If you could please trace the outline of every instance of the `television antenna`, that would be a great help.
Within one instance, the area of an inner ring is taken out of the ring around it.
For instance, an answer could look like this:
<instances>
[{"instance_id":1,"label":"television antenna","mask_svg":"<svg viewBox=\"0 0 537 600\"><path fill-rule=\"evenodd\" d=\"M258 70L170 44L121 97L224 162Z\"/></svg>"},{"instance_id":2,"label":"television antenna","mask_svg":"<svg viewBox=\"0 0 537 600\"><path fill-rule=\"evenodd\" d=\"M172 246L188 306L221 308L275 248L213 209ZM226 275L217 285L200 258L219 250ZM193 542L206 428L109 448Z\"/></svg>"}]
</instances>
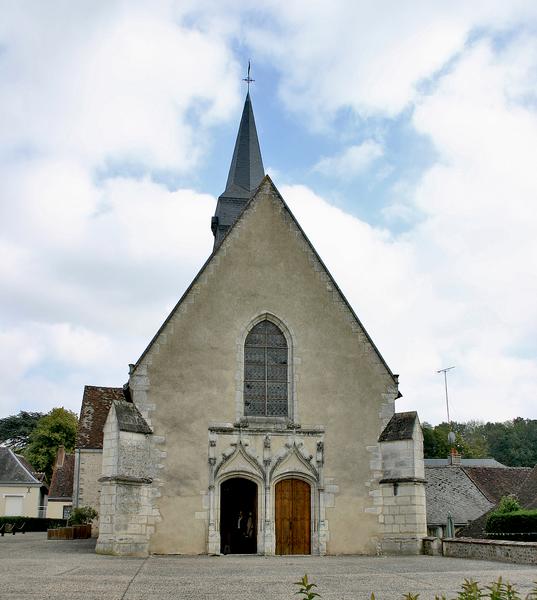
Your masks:
<instances>
[{"instance_id":1,"label":"television antenna","mask_svg":"<svg viewBox=\"0 0 537 600\"><path fill-rule=\"evenodd\" d=\"M438 370L437 373L443 373L444 377L445 389L446 404L447 414L447 420L449 425L451 425L451 422L449 408L448 386L447 379L447 373L451 370L455 368L455 366L451 366L443 369Z\"/></svg>"}]
</instances>

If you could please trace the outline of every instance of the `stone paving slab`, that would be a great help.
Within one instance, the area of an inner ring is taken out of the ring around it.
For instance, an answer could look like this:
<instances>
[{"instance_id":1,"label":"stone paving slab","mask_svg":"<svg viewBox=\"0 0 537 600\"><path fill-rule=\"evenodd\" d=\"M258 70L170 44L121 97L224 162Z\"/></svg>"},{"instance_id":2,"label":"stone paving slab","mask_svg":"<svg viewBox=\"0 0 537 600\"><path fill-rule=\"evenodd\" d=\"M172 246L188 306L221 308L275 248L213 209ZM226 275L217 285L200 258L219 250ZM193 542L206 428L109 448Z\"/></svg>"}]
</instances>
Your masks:
<instances>
[{"instance_id":1,"label":"stone paving slab","mask_svg":"<svg viewBox=\"0 0 537 600\"><path fill-rule=\"evenodd\" d=\"M350 556L335 557L185 556L152 556L146 559L99 556L94 553L95 540L47 541L46 534L29 533L0 538L0 599L5 600L95 600L99 599L116 600L218 600L289 600L295 597L293 583L305 573L319 585L318 590L324 600L369 600L372 591L378 600L400 600L405 592L420 593L420 600L434 600L436 593L452 597L465 578L477 580L486 585L500 576L512 583L525 595L537 580L537 570L534 566L439 557L372 557Z\"/></svg>"}]
</instances>

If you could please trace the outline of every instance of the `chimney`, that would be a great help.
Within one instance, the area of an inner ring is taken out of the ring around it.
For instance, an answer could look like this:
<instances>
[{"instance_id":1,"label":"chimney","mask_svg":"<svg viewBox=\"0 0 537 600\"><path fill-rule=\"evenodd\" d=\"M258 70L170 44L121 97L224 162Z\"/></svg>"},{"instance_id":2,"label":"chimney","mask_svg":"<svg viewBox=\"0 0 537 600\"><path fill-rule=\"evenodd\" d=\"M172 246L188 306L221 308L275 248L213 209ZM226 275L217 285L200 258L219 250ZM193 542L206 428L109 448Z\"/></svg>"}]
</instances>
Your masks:
<instances>
[{"instance_id":1,"label":"chimney","mask_svg":"<svg viewBox=\"0 0 537 600\"><path fill-rule=\"evenodd\" d=\"M457 452L456 448L452 448L450 453L448 456L448 465L455 466L460 466L461 464L461 454Z\"/></svg>"}]
</instances>

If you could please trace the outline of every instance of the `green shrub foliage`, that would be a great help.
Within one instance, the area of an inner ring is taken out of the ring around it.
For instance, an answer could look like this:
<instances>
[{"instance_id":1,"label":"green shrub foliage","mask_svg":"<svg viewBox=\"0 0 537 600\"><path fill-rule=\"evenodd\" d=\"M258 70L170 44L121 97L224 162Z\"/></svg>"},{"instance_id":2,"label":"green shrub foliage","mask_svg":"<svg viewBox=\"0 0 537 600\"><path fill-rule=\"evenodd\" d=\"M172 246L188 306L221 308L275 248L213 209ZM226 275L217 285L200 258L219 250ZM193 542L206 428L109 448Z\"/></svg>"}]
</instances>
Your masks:
<instances>
[{"instance_id":1,"label":"green shrub foliage","mask_svg":"<svg viewBox=\"0 0 537 600\"><path fill-rule=\"evenodd\" d=\"M72 511L68 521L68 525L73 525L86 524L91 523L94 519L98 517L98 512L93 508L89 506L84 506L82 507L74 508Z\"/></svg>"},{"instance_id":2,"label":"green shrub foliage","mask_svg":"<svg viewBox=\"0 0 537 600\"><path fill-rule=\"evenodd\" d=\"M20 526L23 522L25 525L24 530L27 532L43 532L56 527L65 525L66 521L62 519L37 518L20 516L0 516L0 526L5 523L15 524L13 525Z\"/></svg>"},{"instance_id":3,"label":"green shrub foliage","mask_svg":"<svg viewBox=\"0 0 537 600\"><path fill-rule=\"evenodd\" d=\"M515 495L509 494L511 495L503 496L500 500L498 506L494 512L497 513L509 513L521 510L521 507Z\"/></svg>"},{"instance_id":4,"label":"green shrub foliage","mask_svg":"<svg viewBox=\"0 0 537 600\"><path fill-rule=\"evenodd\" d=\"M537 533L537 510L518 510L513 512L505 513L494 512L488 517L485 528L487 533L509 534L510 533L522 533L526 534L533 533Z\"/></svg>"}]
</instances>

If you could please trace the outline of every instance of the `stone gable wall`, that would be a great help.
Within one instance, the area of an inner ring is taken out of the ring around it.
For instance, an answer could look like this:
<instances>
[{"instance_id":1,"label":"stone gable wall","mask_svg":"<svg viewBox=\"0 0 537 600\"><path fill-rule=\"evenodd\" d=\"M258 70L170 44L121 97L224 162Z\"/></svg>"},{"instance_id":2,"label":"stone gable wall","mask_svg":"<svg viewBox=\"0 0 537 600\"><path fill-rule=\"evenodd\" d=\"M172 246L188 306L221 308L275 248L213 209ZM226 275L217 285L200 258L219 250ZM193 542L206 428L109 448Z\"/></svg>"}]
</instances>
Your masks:
<instances>
[{"instance_id":1,"label":"stone gable wall","mask_svg":"<svg viewBox=\"0 0 537 600\"><path fill-rule=\"evenodd\" d=\"M323 470L310 473L316 496L318 527L315 550L321 553L374 553L382 551L386 534L398 533L399 545L405 537L415 544L421 532L421 493L416 485L403 488L395 505L405 522L385 523L391 514L390 499L380 482L384 475L382 450L377 438L393 414L397 385L267 179L257 197L250 205L131 374L130 385L134 402L155 433L142 442L105 430L106 455L103 461L106 488L101 505L102 517L110 517L106 531L109 546L100 549L121 553L204 553L217 547L214 528L218 526L215 467L232 445L237 428L254 425L242 422L243 344L248 327L263 314L271 315L283 324L291 340L290 393L292 400L288 423L255 423L261 435L246 432L250 447L268 468L261 440L271 433L276 454L288 443L296 454L289 475L308 468L308 460L296 453L301 442L313 469L317 469L315 444L299 432L322 431ZM213 423L224 423L230 434L220 431L212 446L206 443ZM145 481L128 482L113 478L119 474L145 473ZM416 446L409 445L405 452L415 458ZM290 427L289 432L273 433L279 427ZM131 541L119 548L119 538ZM268 513L272 499L269 488Z\"/></svg>"}]
</instances>

